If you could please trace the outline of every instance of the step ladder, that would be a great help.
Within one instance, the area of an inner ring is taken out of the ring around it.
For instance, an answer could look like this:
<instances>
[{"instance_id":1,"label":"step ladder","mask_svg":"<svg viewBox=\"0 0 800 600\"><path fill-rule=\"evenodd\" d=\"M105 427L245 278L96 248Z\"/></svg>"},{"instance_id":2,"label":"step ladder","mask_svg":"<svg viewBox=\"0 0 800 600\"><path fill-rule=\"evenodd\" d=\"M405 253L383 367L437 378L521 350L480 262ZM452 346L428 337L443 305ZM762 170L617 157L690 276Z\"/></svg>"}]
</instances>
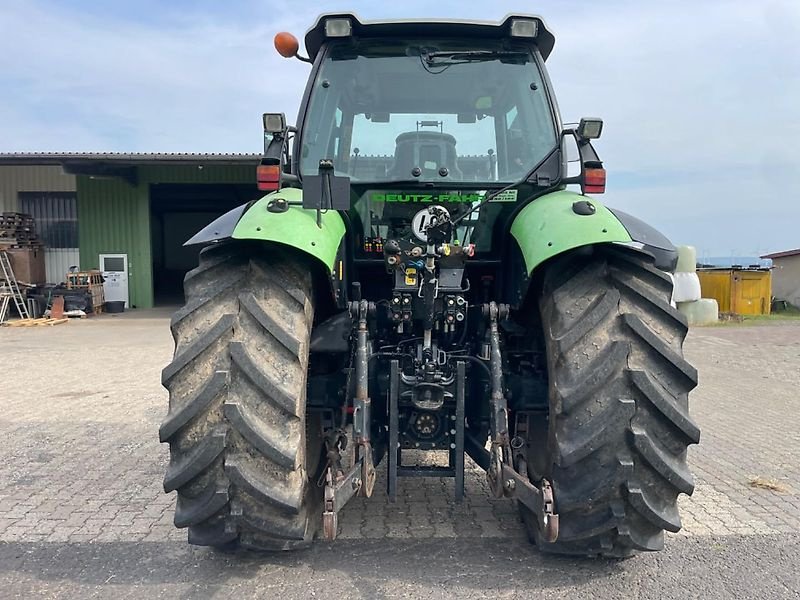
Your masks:
<instances>
[{"instance_id":1,"label":"step ladder","mask_svg":"<svg viewBox=\"0 0 800 600\"><path fill-rule=\"evenodd\" d=\"M19 315L23 319L30 319L30 315L27 308L25 298L20 290L18 283L14 274L10 259L6 251L0 251L0 269L3 279L0 283L5 289L2 290L3 298L0 302L0 322L3 322L7 317L9 298L12 299Z\"/></svg>"}]
</instances>

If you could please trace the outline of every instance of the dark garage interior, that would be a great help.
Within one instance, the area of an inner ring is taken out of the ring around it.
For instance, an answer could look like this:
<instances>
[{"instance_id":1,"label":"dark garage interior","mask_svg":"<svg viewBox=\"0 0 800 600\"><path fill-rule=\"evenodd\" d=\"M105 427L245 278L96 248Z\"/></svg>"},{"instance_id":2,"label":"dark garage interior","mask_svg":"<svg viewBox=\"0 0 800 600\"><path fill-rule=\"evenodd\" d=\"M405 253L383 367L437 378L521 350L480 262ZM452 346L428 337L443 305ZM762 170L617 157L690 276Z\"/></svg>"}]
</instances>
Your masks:
<instances>
[{"instance_id":1,"label":"dark garage interior","mask_svg":"<svg viewBox=\"0 0 800 600\"><path fill-rule=\"evenodd\" d=\"M199 246L183 246L184 242L213 220L233 208L257 198L262 195L254 185L230 184L152 184L150 188L150 206L153 271L154 301L155 306L180 305L184 302L182 285L185 273L198 265Z\"/></svg>"}]
</instances>

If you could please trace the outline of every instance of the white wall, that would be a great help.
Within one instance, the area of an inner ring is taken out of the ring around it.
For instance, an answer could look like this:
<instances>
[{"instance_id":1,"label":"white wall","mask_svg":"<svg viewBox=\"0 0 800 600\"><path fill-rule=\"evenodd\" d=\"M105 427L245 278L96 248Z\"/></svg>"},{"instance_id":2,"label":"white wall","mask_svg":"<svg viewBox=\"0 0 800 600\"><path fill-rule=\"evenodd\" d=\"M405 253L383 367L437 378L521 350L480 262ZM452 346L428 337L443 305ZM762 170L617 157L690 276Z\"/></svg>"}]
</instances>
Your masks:
<instances>
[{"instance_id":1,"label":"white wall","mask_svg":"<svg viewBox=\"0 0 800 600\"><path fill-rule=\"evenodd\" d=\"M75 248L46 248L44 254L47 282L50 283L58 283L64 281L66 274L71 266L80 266L80 258L79 249Z\"/></svg>"},{"instance_id":2,"label":"white wall","mask_svg":"<svg viewBox=\"0 0 800 600\"><path fill-rule=\"evenodd\" d=\"M779 300L785 300L800 308L800 255L786 257L773 259L772 284L772 293L775 298Z\"/></svg>"}]
</instances>

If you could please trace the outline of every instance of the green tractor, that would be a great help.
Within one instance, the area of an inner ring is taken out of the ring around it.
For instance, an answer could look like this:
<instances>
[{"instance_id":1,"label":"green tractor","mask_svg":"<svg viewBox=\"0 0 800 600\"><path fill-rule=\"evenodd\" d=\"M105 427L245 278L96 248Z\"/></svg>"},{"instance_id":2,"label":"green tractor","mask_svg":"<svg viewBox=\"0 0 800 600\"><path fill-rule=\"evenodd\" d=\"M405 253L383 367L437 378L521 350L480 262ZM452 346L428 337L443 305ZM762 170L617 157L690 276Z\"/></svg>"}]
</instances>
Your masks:
<instances>
[{"instance_id":1,"label":"green tractor","mask_svg":"<svg viewBox=\"0 0 800 600\"><path fill-rule=\"evenodd\" d=\"M284 551L308 546L315 537L336 538L339 512L352 496L372 496L378 467L386 469L386 494L394 500L402 477L450 477L456 500L464 495L465 454L485 471L493 495L515 499L529 537L544 552L618 557L663 548L664 532L681 529L676 497L693 492L686 447L699 441L699 430L688 414L688 393L697 383L697 372L682 356L688 323L670 303L676 250L664 236L646 224L587 195L605 191L605 171L590 141L601 136L602 120L588 118L573 126L563 126L544 63L554 47L554 37L540 17L513 14L500 22L426 21L362 21L352 14L322 15L304 37L307 56L298 56L299 42L288 32L275 36L278 53L312 64L296 126L288 126L282 113L264 114L265 152L256 174L263 197L221 216L186 243L204 245L198 266L185 277L186 305L171 319L176 354L162 376L171 400L159 437L169 443L171 459L164 482L166 492L178 491L175 526L187 527L190 544ZM581 172L568 174L567 144L577 147Z\"/></svg>"}]
</instances>

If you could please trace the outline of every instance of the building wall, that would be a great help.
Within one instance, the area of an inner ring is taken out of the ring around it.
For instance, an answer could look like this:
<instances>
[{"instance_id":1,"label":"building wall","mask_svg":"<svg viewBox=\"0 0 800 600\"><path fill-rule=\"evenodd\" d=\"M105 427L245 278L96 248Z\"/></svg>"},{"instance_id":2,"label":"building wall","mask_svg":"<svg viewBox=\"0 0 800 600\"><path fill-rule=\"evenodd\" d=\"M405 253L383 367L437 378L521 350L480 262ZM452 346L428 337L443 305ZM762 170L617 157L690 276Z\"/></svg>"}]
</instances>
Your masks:
<instances>
[{"instance_id":1,"label":"building wall","mask_svg":"<svg viewBox=\"0 0 800 600\"><path fill-rule=\"evenodd\" d=\"M93 179L88 176L77 176L80 255L82 269L98 269L99 254L114 253L128 254L129 281L129 302L132 307L149 308L153 306L153 271L151 245L150 202L150 185L160 183L253 183L255 174L253 166L176 166L157 165L139 167L137 182L134 186L121 179Z\"/></svg>"},{"instance_id":2,"label":"building wall","mask_svg":"<svg viewBox=\"0 0 800 600\"><path fill-rule=\"evenodd\" d=\"M795 306L800 307L800 255L796 255L781 258L773 259L773 295L776 299L788 301Z\"/></svg>"},{"instance_id":3,"label":"building wall","mask_svg":"<svg viewBox=\"0 0 800 600\"><path fill-rule=\"evenodd\" d=\"M5 166L0 166L0 212L19 212L18 192L70 192L76 190L76 176L64 174L60 166Z\"/></svg>"},{"instance_id":4,"label":"building wall","mask_svg":"<svg viewBox=\"0 0 800 600\"><path fill-rule=\"evenodd\" d=\"M60 166L12 166L2 165L0 169L0 212L27 212L37 218L37 230L41 237L48 226L46 217L57 216L51 210L54 206L48 202L37 203L38 210L31 210L30 205L26 207L21 205L20 194L29 193L74 193L76 189L76 176L64 174ZM47 281L53 283L61 282L69 266L78 264L78 249L73 247L50 247L49 242L44 251ZM44 235L45 243L51 236Z\"/></svg>"},{"instance_id":5,"label":"building wall","mask_svg":"<svg viewBox=\"0 0 800 600\"><path fill-rule=\"evenodd\" d=\"M212 165L202 167L190 166L154 165L139 168L139 183L146 185L157 183L224 183L255 184L255 164L251 166L228 166Z\"/></svg>"},{"instance_id":6,"label":"building wall","mask_svg":"<svg viewBox=\"0 0 800 600\"><path fill-rule=\"evenodd\" d=\"M732 275L730 270L698 270L697 273L701 286L701 296L704 298L712 298L717 300L719 311L723 313L727 313L731 312L731 289Z\"/></svg>"},{"instance_id":7,"label":"building wall","mask_svg":"<svg viewBox=\"0 0 800 600\"><path fill-rule=\"evenodd\" d=\"M78 223L81 265L82 270L99 269L99 254L128 253L129 285L129 305L133 307L151 307L153 303L152 290L152 266L151 262L148 188L142 185L132 186L120 179L91 179L86 176L78 176L77 185L79 219Z\"/></svg>"}]
</instances>

